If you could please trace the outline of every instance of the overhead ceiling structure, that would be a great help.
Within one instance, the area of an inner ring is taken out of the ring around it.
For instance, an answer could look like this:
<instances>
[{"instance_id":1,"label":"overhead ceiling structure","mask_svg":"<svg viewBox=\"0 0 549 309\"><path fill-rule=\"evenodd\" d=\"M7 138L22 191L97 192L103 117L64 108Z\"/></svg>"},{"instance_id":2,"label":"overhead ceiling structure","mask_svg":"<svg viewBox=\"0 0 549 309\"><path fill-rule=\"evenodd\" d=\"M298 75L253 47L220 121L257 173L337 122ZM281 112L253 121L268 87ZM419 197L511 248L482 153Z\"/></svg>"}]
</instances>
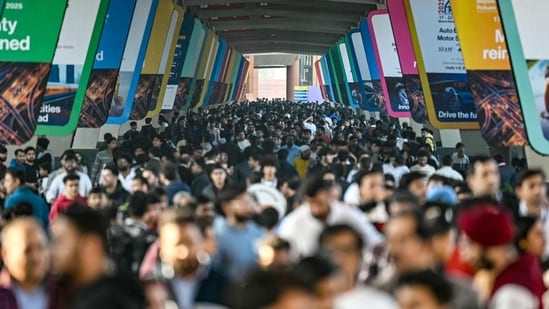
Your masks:
<instances>
[{"instance_id":1,"label":"overhead ceiling structure","mask_svg":"<svg viewBox=\"0 0 549 309\"><path fill-rule=\"evenodd\" d=\"M280 53L323 54L349 31L352 27L357 27L361 19L368 15L370 11L377 9L377 5L384 3L384 0L267 0L263 1L251 0L183 0L184 4L199 18L237 50L245 54L282 52Z\"/></svg>"}]
</instances>

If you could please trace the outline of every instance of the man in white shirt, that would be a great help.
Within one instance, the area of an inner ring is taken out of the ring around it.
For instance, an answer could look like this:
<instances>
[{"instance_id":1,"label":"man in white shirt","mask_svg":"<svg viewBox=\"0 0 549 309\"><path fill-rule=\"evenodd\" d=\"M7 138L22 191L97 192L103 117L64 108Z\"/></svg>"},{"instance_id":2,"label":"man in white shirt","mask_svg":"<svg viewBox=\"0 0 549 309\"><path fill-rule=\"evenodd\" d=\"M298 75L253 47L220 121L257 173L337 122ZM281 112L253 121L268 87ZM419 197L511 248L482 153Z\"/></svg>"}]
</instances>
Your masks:
<instances>
[{"instance_id":1,"label":"man in white shirt","mask_svg":"<svg viewBox=\"0 0 549 309\"><path fill-rule=\"evenodd\" d=\"M240 151L244 151L247 147L251 146L251 144L247 138L246 140L246 135L244 131L240 131L238 136L238 140L237 144L240 150Z\"/></svg>"},{"instance_id":2,"label":"man in white shirt","mask_svg":"<svg viewBox=\"0 0 549 309\"><path fill-rule=\"evenodd\" d=\"M333 184L324 180L319 176L315 176L307 179L304 185L304 196L305 202L284 219L280 224L278 231L279 236L291 243L291 255L295 258L313 255L317 249L317 241L319 236L323 229L327 226L338 224L347 224L359 231L368 247L372 247L382 242L383 238L361 212L355 208L342 205L330 199L330 191Z\"/></svg>"},{"instance_id":3,"label":"man in white shirt","mask_svg":"<svg viewBox=\"0 0 549 309\"><path fill-rule=\"evenodd\" d=\"M470 163L469 157L465 154L465 145L460 142L456 144L456 150L457 151L452 154L452 166L457 170L463 173L467 170L468 166Z\"/></svg>"},{"instance_id":4,"label":"man in white shirt","mask_svg":"<svg viewBox=\"0 0 549 309\"><path fill-rule=\"evenodd\" d=\"M136 175L135 169L131 167L131 157L126 154L120 154L117 160L117 166L119 170L119 174L118 177L120 182L126 191L131 192L131 188L132 182Z\"/></svg>"},{"instance_id":5,"label":"man in white shirt","mask_svg":"<svg viewBox=\"0 0 549 309\"><path fill-rule=\"evenodd\" d=\"M442 176L447 178L450 179L461 182L464 180L462 175L457 171L452 168L452 159L450 155L444 155L442 159L442 166L440 169L436 170L434 174Z\"/></svg>"},{"instance_id":6,"label":"man in white shirt","mask_svg":"<svg viewBox=\"0 0 549 309\"><path fill-rule=\"evenodd\" d=\"M56 199L58 195L65 194L65 187L63 182L63 178L69 173L76 173L80 177L79 186L79 194L83 197L87 197L92 188L91 180L88 175L78 171L77 168L78 167L77 158L73 153L67 153L62 161L62 166L63 172L55 177L52 182L46 193L46 199L48 203L52 203Z\"/></svg>"},{"instance_id":7,"label":"man in white shirt","mask_svg":"<svg viewBox=\"0 0 549 309\"><path fill-rule=\"evenodd\" d=\"M421 151L419 152L418 153L418 163L415 165L411 167L410 171L415 172L420 172L422 173L428 178L433 174L435 173L435 168L432 166L428 164L429 154L425 151Z\"/></svg>"}]
</instances>

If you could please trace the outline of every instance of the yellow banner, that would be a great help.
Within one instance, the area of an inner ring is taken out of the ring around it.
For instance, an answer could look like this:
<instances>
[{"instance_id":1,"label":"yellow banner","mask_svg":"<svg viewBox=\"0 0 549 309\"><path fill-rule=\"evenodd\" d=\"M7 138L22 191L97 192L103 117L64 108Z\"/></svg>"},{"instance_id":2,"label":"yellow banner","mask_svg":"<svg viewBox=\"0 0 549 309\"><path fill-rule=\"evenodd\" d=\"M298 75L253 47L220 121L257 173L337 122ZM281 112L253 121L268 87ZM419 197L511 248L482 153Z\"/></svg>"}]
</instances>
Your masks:
<instances>
[{"instance_id":1,"label":"yellow banner","mask_svg":"<svg viewBox=\"0 0 549 309\"><path fill-rule=\"evenodd\" d=\"M451 0L451 5L464 60L467 70L509 70L510 66L509 57L496 1L494 0Z\"/></svg>"}]
</instances>

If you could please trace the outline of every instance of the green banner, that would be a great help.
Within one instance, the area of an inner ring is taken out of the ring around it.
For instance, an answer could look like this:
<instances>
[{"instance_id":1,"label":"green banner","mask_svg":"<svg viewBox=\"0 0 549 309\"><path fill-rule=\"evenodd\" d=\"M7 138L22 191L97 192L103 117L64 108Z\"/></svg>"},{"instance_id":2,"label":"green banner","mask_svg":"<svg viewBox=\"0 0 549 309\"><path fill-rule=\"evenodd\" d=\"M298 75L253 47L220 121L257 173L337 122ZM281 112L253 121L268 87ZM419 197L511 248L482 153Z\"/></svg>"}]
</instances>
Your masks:
<instances>
[{"instance_id":1,"label":"green banner","mask_svg":"<svg viewBox=\"0 0 549 309\"><path fill-rule=\"evenodd\" d=\"M77 126L88 83L95 59L100 37L106 16L109 0L69 0L59 40L47 86L47 90L38 120L37 135L50 135L61 136L71 134ZM45 9L42 14L50 11Z\"/></svg>"},{"instance_id":2,"label":"green banner","mask_svg":"<svg viewBox=\"0 0 549 309\"><path fill-rule=\"evenodd\" d=\"M8 144L21 144L27 142L32 136L36 128L38 115L41 108L46 89L47 79L49 74L66 8L67 0L43 1L23 0L16 2L1 3L4 9L0 25L0 107L0 142Z\"/></svg>"}]
</instances>

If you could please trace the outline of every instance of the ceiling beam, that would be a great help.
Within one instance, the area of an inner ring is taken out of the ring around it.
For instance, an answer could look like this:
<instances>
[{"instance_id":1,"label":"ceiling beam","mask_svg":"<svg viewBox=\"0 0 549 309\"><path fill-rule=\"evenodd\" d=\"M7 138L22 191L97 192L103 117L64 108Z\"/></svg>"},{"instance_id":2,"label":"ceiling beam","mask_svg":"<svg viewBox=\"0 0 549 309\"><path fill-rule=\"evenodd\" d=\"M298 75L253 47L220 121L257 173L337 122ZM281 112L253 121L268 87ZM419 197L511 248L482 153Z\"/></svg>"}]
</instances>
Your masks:
<instances>
[{"instance_id":1,"label":"ceiling beam","mask_svg":"<svg viewBox=\"0 0 549 309\"><path fill-rule=\"evenodd\" d=\"M335 23L327 21L320 24L310 24L304 23L298 19L267 19L260 21L248 20L226 21L214 22L216 21L209 22L210 26L212 26L213 30L217 32L227 30L229 31L234 30L259 29L274 29L291 30L295 29L299 31L329 33L336 34L345 33L352 27L352 23Z\"/></svg>"},{"instance_id":2,"label":"ceiling beam","mask_svg":"<svg viewBox=\"0 0 549 309\"><path fill-rule=\"evenodd\" d=\"M257 45L262 46L274 44L291 44L321 47L327 49L329 48L334 44L330 43L324 43L311 40L312 41L294 40L284 40L273 39L266 41L252 40L232 41L231 43L234 47L238 48L248 46L255 46Z\"/></svg>"},{"instance_id":3,"label":"ceiling beam","mask_svg":"<svg viewBox=\"0 0 549 309\"><path fill-rule=\"evenodd\" d=\"M216 18L214 17L223 18L237 16L275 16L299 18L303 19L304 21L309 20L324 20L347 22L354 20L360 17L343 13L331 12L324 12L320 11L314 12L307 12L299 10L295 10L278 8L247 8L225 9L198 9L195 11L198 16L205 19Z\"/></svg>"},{"instance_id":4,"label":"ceiling beam","mask_svg":"<svg viewBox=\"0 0 549 309\"><path fill-rule=\"evenodd\" d=\"M212 5L220 5L231 4L252 3L258 3L263 2L260 0L185 0L184 2L185 6L191 6ZM267 0L266 2L272 3L275 2L280 2L285 1L287 0Z\"/></svg>"}]
</instances>

